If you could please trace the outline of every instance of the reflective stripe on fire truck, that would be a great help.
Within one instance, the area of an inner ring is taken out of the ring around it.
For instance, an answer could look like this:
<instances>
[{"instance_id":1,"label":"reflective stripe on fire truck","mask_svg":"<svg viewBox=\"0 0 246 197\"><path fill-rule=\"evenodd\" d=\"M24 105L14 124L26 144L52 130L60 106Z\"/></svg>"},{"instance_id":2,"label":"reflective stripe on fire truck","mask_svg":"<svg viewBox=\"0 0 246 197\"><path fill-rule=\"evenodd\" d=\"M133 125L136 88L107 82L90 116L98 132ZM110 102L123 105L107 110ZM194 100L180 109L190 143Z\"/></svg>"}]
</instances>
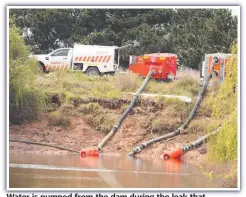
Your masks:
<instances>
[{"instance_id":1,"label":"reflective stripe on fire truck","mask_svg":"<svg viewBox=\"0 0 246 197\"><path fill-rule=\"evenodd\" d=\"M100 58L98 62L102 62L101 61L103 57L104 56L100 56Z\"/></svg>"},{"instance_id":2,"label":"reflective stripe on fire truck","mask_svg":"<svg viewBox=\"0 0 246 197\"><path fill-rule=\"evenodd\" d=\"M89 61L91 57L92 56L88 56L86 61Z\"/></svg>"},{"instance_id":3,"label":"reflective stripe on fire truck","mask_svg":"<svg viewBox=\"0 0 246 197\"><path fill-rule=\"evenodd\" d=\"M112 56L79 56L81 57L77 56L79 57L75 57L74 61L77 62L83 61L90 62L109 62Z\"/></svg>"},{"instance_id":4,"label":"reflective stripe on fire truck","mask_svg":"<svg viewBox=\"0 0 246 197\"><path fill-rule=\"evenodd\" d=\"M96 56L95 62L97 62L99 58L99 56Z\"/></svg>"},{"instance_id":5,"label":"reflective stripe on fire truck","mask_svg":"<svg viewBox=\"0 0 246 197\"><path fill-rule=\"evenodd\" d=\"M69 69L69 65L68 64L64 65L48 65L48 63L45 67L46 70L52 70L63 69L67 69L65 70Z\"/></svg>"},{"instance_id":6,"label":"reflective stripe on fire truck","mask_svg":"<svg viewBox=\"0 0 246 197\"><path fill-rule=\"evenodd\" d=\"M105 57L104 57L102 62L105 62L107 57L106 55Z\"/></svg>"}]
</instances>

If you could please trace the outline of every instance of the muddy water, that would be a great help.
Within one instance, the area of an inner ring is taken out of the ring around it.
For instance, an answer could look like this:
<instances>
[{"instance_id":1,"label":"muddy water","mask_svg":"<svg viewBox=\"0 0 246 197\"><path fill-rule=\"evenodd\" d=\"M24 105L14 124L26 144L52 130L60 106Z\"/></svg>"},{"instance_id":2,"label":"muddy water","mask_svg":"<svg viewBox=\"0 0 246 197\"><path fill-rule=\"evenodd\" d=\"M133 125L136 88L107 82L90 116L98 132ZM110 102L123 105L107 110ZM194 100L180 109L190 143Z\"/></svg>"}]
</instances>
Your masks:
<instances>
[{"instance_id":1,"label":"muddy water","mask_svg":"<svg viewBox=\"0 0 246 197\"><path fill-rule=\"evenodd\" d=\"M153 160L145 160L122 156L108 156L104 155L99 158L94 158L90 157L81 159L79 156L75 155L53 156L37 155L10 155L9 170L9 187L12 188L103 188L158 188L211 188L215 186L211 181L204 177L197 167L180 161L170 161L166 162L161 159Z\"/></svg>"}]
</instances>

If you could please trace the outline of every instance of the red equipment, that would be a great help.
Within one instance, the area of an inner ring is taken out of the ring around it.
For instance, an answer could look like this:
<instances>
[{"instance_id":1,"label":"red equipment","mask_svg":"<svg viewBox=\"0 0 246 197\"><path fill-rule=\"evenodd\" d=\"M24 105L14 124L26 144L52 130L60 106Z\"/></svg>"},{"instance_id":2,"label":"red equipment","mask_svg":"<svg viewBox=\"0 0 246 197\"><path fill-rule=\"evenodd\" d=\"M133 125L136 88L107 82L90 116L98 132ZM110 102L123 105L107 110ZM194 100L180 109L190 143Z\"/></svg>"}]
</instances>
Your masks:
<instances>
[{"instance_id":1,"label":"red equipment","mask_svg":"<svg viewBox=\"0 0 246 197\"><path fill-rule=\"evenodd\" d=\"M84 157L91 156L98 157L99 155L99 154L98 150L94 149L83 149L85 150L81 150L80 153L80 157Z\"/></svg>"},{"instance_id":2,"label":"red equipment","mask_svg":"<svg viewBox=\"0 0 246 197\"><path fill-rule=\"evenodd\" d=\"M168 79L168 75L176 76L177 64L177 57L175 54L165 53L155 53L151 54L146 54L143 56L130 56L129 66L129 70L144 77L146 77L151 67L155 70L155 74L151 78L166 80Z\"/></svg>"},{"instance_id":3,"label":"red equipment","mask_svg":"<svg viewBox=\"0 0 246 197\"><path fill-rule=\"evenodd\" d=\"M183 153L181 148L177 148L176 150L167 152L166 153L165 152L163 156L164 160L175 159L180 159L182 155L182 153Z\"/></svg>"}]
</instances>

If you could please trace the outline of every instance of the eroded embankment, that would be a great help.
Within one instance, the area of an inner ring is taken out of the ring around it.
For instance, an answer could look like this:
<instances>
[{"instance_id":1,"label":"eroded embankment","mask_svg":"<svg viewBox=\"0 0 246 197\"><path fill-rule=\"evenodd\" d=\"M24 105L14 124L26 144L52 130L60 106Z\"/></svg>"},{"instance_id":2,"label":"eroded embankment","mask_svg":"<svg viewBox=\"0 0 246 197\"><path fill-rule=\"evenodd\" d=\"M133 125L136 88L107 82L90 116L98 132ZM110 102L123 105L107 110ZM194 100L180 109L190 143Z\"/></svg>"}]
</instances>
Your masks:
<instances>
[{"instance_id":1,"label":"eroded embankment","mask_svg":"<svg viewBox=\"0 0 246 197\"><path fill-rule=\"evenodd\" d=\"M83 148L96 147L97 145L110 130L126 107L130 101L126 99L109 100L109 99L72 99L70 104L60 102L59 95L50 95L50 105L46 113L41 114L38 121L21 125L10 125L10 138L32 141L60 146L75 150L79 150ZM140 99L136 106L123 123L120 129L110 141L106 145L103 149L103 153L110 153L125 154L130 151L133 147L142 142L160 135L173 131L185 118L191 109L192 105L176 99L164 99L160 102ZM154 144L137 156L160 157L165 150L169 150L174 147L180 146L185 143L191 142L204 134L204 130L195 130L192 126L188 131L189 134L175 137L166 141ZM24 152L42 154L73 154L66 151L57 150L53 148L17 143L10 143L10 148L11 152ZM191 153L187 153L192 160L196 160L201 154L206 153L205 148L201 148ZM201 118L198 115L197 122Z\"/></svg>"}]
</instances>

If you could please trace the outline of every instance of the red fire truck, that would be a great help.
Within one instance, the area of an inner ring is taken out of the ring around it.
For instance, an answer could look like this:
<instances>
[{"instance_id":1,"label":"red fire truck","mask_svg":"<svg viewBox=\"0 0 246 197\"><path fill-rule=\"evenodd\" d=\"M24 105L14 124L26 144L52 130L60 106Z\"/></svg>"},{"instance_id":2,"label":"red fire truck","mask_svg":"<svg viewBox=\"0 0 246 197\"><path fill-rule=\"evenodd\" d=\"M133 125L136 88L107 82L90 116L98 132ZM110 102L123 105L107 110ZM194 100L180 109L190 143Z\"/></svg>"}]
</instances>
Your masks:
<instances>
[{"instance_id":1,"label":"red fire truck","mask_svg":"<svg viewBox=\"0 0 246 197\"><path fill-rule=\"evenodd\" d=\"M157 79L167 80L169 75L176 77L177 63L177 55L169 53L153 53L151 54L146 54L142 56L135 56L131 55L130 57L129 64L130 62L129 69L130 71L144 77L147 76L148 73L150 69L151 68L155 69L155 73L156 74L151 77Z\"/></svg>"}]
</instances>

